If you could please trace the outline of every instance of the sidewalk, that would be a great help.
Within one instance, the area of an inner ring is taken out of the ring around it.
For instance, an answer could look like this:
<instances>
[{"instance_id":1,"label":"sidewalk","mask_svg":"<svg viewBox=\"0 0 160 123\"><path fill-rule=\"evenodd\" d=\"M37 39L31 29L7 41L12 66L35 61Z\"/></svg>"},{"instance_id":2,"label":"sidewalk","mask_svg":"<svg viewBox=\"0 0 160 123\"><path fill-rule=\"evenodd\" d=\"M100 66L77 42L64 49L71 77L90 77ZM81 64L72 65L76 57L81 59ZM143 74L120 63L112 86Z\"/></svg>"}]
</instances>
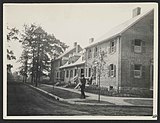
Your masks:
<instances>
[{"instance_id":1,"label":"sidewalk","mask_svg":"<svg viewBox=\"0 0 160 123\"><path fill-rule=\"evenodd\" d=\"M57 86L54 86L55 89L60 90L65 92L63 93L67 93L72 92L71 98L67 97L68 98L62 98L58 95L55 95L51 93L51 89L52 91L53 89L53 85L41 84L39 88L33 88L40 90L38 91L42 91L47 94L61 101L63 101L67 102L71 104L75 104L92 105L99 105L122 106L134 106L149 107L153 107L153 99L151 98L141 98L125 97L117 97L105 96L101 95L100 98L100 102L98 102L98 94L94 94L86 92L85 91L86 97L86 99L81 99L76 95L80 95L81 92L79 90L75 89L66 88Z\"/></svg>"}]
</instances>

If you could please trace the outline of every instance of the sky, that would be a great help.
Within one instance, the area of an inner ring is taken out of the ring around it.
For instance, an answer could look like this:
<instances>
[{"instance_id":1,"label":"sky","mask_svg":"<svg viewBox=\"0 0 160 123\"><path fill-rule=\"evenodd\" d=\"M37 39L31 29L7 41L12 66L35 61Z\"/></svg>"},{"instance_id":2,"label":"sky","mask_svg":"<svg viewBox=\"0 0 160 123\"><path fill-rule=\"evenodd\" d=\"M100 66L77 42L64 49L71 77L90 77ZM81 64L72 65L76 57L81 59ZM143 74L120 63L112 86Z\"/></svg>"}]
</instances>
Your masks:
<instances>
[{"instance_id":1,"label":"sky","mask_svg":"<svg viewBox=\"0 0 160 123\"><path fill-rule=\"evenodd\" d=\"M63 42L72 47L74 42L76 42L83 48L89 44L89 39L92 38L96 39L100 37L106 33L111 29L116 26L124 22L132 17L132 10L137 7L141 7L141 13L148 11L154 8L156 4L139 4L141 3L136 4L120 3L113 4L105 3L107 4L101 3L82 3L66 3L64 4L4 4L3 7L4 13L3 15L4 23L3 27L6 28L6 26L19 28L17 29L22 30L24 24L28 24L35 23L42 26L45 31L51 34L54 34L56 38ZM21 45L17 42L12 42L11 47L18 60L21 54L22 50ZM13 72L16 71L20 64L15 61L8 61L13 64L14 68L12 70Z\"/></svg>"}]
</instances>

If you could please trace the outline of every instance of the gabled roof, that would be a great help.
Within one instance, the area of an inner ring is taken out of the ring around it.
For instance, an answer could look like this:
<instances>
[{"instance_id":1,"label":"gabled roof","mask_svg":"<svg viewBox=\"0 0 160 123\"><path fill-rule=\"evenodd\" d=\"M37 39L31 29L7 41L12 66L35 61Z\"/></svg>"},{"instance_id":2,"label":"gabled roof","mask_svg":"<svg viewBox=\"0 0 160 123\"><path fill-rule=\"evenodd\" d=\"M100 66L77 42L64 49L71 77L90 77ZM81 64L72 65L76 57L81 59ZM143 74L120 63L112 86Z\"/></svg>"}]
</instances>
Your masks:
<instances>
[{"instance_id":1,"label":"gabled roof","mask_svg":"<svg viewBox=\"0 0 160 123\"><path fill-rule=\"evenodd\" d=\"M130 19L119 25L114 28L113 28L108 32L101 37L96 40L92 43L85 47L86 48L91 47L99 43L103 43L102 42L110 39L119 35L121 35L121 33L122 33L132 26L136 23L141 19L152 12L153 10L153 9L149 11L148 11L137 16Z\"/></svg>"},{"instance_id":2,"label":"gabled roof","mask_svg":"<svg viewBox=\"0 0 160 123\"><path fill-rule=\"evenodd\" d=\"M68 53L73 50L74 50L75 47L69 47L66 51L59 56L58 55L58 59L57 57L56 60L61 58Z\"/></svg>"},{"instance_id":3,"label":"gabled roof","mask_svg":"<svg viewBox=\"0 0 160 123\"><path fill-rule=\"evenodd\" d=\"M76 62L68 64L68 62L65 62L67 63L62 66L58 68L64 68L71 67L83 64L86 62L83 60L82 59L82 55Z\"/></svg>"}]
</instances>

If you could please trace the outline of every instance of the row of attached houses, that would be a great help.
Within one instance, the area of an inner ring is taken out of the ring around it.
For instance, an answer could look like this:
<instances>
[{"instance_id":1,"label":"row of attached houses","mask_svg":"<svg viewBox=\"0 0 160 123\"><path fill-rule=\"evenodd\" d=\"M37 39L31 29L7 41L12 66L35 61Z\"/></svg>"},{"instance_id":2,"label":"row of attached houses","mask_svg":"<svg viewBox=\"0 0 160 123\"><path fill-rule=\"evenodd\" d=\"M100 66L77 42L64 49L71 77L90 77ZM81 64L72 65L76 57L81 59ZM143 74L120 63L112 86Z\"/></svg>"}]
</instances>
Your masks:
<instances>
[{"instance_id":1,"label":"row of attached houses","mask_svg":"<svg viewBox=\"0 0 160 123\"><path fill-rule=\"evenodd\" d=\"M133 88L138 89L152 89L153 85L153 43L154 39L153 36L154 14L154 10L149 11L141 14L141 8L138 7L133 10L133 17L125 22L114 28L100 38L94 41L91 37L91 43L83 49L75 43L74 47L68 50L63 54L56 59L52 61L52 80L55 84L58 81L69 83L67 82L74 82L74 78L78 76L79 78L83 73L87 79L92 78L92 84L98 84L98 70L94 64L97 59L98 61L102 52L103 52L103 60L105 63L104 67L102 71L103 74L100 79L101 86L110 89L121 90L125 90L125 89L129 90Z\"/></svg>"}]
</instances>

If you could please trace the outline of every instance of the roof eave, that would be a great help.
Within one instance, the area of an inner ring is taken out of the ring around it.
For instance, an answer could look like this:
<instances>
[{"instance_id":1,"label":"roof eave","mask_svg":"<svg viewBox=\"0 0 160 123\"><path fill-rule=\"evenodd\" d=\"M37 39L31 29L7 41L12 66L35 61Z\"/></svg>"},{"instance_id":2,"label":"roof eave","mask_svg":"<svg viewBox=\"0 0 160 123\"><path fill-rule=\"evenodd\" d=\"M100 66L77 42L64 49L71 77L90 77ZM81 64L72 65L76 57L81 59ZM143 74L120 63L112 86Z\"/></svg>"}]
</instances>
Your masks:
<instances>
[{"instance_id":1,"label":"roof eave","mask_svg":"<svg viewBox=\"0 0 160 123\"><path fill-rule=\"evenodd\" d=\"M77 64L73 65L70 65L62 67L59 68L61 69L71 67L81 65L86 63L84 62L82 63Z\"/></svg>"},{"instance_id":2,"label":"roof eave","mask_svg":"<svg viewBox=\"0 0 160 123\"><path fill-rule=\"evenodd\" d=\"M89 48L94 46L108 41L116 37L121 36L121 32L117 34L106 39L100 41L94 44L91 44L91 45L84 48L85 49Z\"/></svg>"}]
</instances>

